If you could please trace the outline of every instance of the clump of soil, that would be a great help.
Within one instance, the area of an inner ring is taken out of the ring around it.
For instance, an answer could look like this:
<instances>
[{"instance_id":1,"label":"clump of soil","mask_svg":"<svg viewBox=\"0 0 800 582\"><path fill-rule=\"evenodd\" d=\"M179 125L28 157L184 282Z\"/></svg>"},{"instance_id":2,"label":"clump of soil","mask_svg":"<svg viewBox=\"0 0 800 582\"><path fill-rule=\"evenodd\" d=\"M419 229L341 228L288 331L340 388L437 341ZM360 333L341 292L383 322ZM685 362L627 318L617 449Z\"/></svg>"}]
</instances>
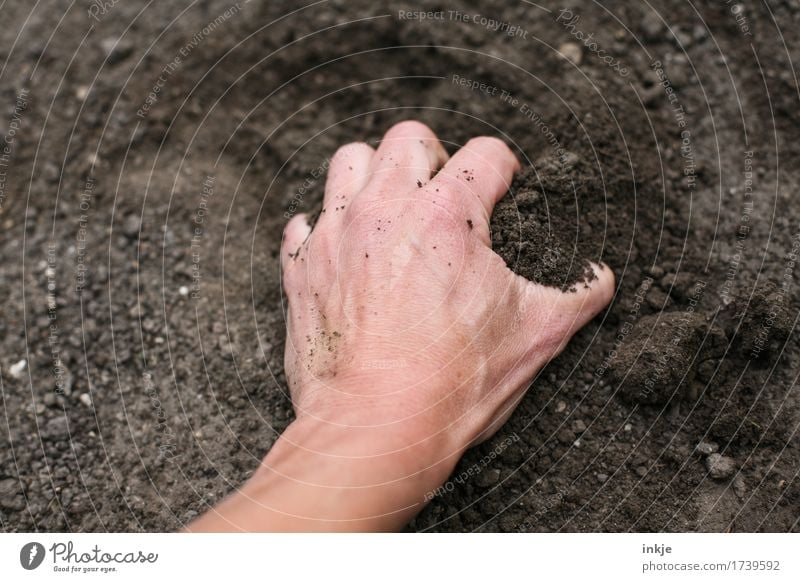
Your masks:
<instances>
[{"instance_id":1,"label":"clump of soil","mask_svg":"<svg viewBox=\"0 0 800 582\"><path fill-rule=\"evenodd\" d=\"M796 311L795 300L790 286L784 286L768 281L755 288L750 294L741 294L727 309L724 318L737 334L736 347L741 353L748 354L755 364L761 366L769 364L784 345L793 328Z\"/></svg>"},{"instance_id":2,"label":"clump of soil","mask_svg":"<svg viewBox=\"0 0 800 582\"><path fill-rule=\"evenodd\" d=\"M587 283L596 277L589 261L599 262L603 252L603 231L592 226L591 213L603 204L605 191L594 167L573 153L565 153L560 157L544 158L516 176L508 194L497 204L491 220L492 246L512 270L532 281L570 291L578 283Z\"/></svg>"},{"instance_id":3,"label":"clump of soil","mask_svg":"<svg viewBox=\"0 0 800 582\"><path fill-rule=\"evenodd\" d=\"M612 363L611 374L612 381L619 386L620 395L635 403L644 404L664 405L675 397L681 398L690 394L697 366L726 343L725 336L721 329L708 323L703 315L691 312L669 312L644 317L636 324Z\"/></svg>"}]
</instances>

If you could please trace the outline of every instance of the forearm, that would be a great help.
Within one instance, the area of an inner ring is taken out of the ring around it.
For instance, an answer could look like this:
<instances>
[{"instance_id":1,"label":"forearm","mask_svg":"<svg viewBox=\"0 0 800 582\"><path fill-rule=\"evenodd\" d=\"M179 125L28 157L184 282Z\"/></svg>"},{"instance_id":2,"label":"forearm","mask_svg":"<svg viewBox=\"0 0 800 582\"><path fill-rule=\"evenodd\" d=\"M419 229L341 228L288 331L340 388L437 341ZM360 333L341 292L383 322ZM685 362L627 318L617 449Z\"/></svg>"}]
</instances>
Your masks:
<instances>
[{"instance_id":1,"label":"forearm","mask_svg":"<svg viewBox=\"0 0 800 582\"><path fill-rule=\"evenodd\" d=\"M390 427L359 428L333 425L305 418L290 425L265 458L257 471L239 491L189 527L193 531L396 531L421 510L425 502L425 494L445 482L463 450L448 446L437 436L420 442L411 442L402 436L402 432Z\"/></svg>"}]
</instances>

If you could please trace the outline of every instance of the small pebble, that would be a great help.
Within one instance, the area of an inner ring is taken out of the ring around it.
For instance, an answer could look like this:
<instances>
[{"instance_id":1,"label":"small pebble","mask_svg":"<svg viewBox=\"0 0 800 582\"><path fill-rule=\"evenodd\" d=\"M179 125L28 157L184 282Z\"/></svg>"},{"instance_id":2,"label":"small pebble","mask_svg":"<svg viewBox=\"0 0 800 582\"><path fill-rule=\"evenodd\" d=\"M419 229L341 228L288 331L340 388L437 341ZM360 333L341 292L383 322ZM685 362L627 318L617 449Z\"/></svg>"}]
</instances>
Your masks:
<instances>
[{"instance_id":1,"label":"small pebble","mask_svg":"<svg viewBox=\"0 0 800 582\"><path fill-rule=\"evenodd\" d=\"M737 497L741 499L745 497L747 492L746 485L742 476L738 475L733 482L733 490Z\"/></svg>"},{"instance_id":2,"label":"small pebble","mask_svg":"<svg viewBox=\"0 0 800 582\"><path fill-rule=\"evenodd\" d=\"M27 361L24 359L22 359L9 367L9 373L13 378L18 379L22 377L23 373L27 367Z\"/></svg>"},{"instance_id":3,"label":"small pebble","mask_svg":"<svg viewBox=\"0 0 800 582\"><path fill-rule=\"evenodd\" d=\"M113 65L127 58L133 51L133 45L124 39L109 37L102 40L100 43L101 50L108 55L108 62Z\"/></svg>"},{"instance_id":4,"label":"small pebble","mask_svg":"<svg viewBox=\"0 0 800 582\"><path fill-rule=\"evenodd\" d=\"M580 45L576 43L568 42L560 45L558 50L566 59L576 65L580 65L582 61L583 52Z\"/></svg>"},{"instance_id":5,"label":"small pebble","mask_svg":"<svg viewBox=\"0 0 800 582\"><path fill-rule=\"evenodd\" d=\"M684 49L688 48L693 44L694 38L690 31L683 30L679 28L673 28L672 33L674 37L674 42L680 47Z\"/></svg>"},{"instance_id":6,"label":"small pebble","mask_svg":"<svg viewBox=\"0 0 800 582\"><path fill-rule=\"evenodd\" d=\"M660 40L664 30L664 25L659 14L649 10L641 20L641 24L642 30L645 40L652 41Z\"/></svg>"},{"instance_id":7,"label":"small pebble","mask_svg":"<svg viewBox=\"0 0 800 582\"><path fill-rule=\"evenodd\" d=\"M52 439L59 439L69 437L69 427L67 419L65 416L58 416L49 420L45 425L43 432L44 437Z\"/></svg>"},{"instance_id":8,"label":"small pebble","mask_svg":"<svg viewBox=\"0 0 800 582\"><path fill-rule=\"evenodd\" d=\"M227 334L220 334L218 337L218 345L224 356L234 356L238 350L236 345L232 342L228 338Z\"/></svg>"},{"instance_id":9,"label":"small pebble","mask_svg":"<svg viewBox=\"0 0 800 582\"><path fill-rule=\"evenodd\" d=\"M597 473L597 478L600 483L605 483L608 479L608 475L603 473L599 473L598 475Z\"/></svg>"},{"instance_id":10,"label":"small pebble","mask_svg":"<svg viewBox=\"0 0 800 582\"><path fill-rule=\"evenodd\" d=\"M706 27L702 24L699 23L694 26L692 33L695 41L700 41L704 40L707 36L707 32Z\"/></svg>"},{"instance_id":11,"label":"small pebble","mask_svg":"<svg viewBox=\"0 0 800 582\"><path fill-rule=\"evenodd\" d=\"M556 412L560 413L564 412L565 409L566 411L567 404L563 401L559 401L556 406Z\"/></svg>"},{"instance_id":12,"label":"small pebble","mask_svg":"<svg viewBox=\"0 0 800 582\"><path fill-rule=\"evenodd\" d=\"M697 452L704 456L707 456L717 452L719 450L719 446L715 443L702 441L696 447Z\"/></svg>"},{"instance_id":13,"label":"small pebble","mask_svg":"<svg viewBox=\"0 0 800 582\"><path fill-rule=\"evenodd\" d=\"M139 217L134 214L129 214L125 219L122 225L122 230L125 235L133 239L138 237L141 226L141 221Z\"/></svg>"},{"instance_id":14,"label":"small pebble","mask_svg":"<svg viewBox=\"0 0 800 582\"><path fill-rule=\"evenodd\" d=\"M627 432L631 432L632 430L632 424L629 423L624 426L624 431Z\"/></svg>"},{"instance_id":15,"label":"small pebble","mask_svg":"<svg viewBox=\"0 0 800 582\"><path fill-rule=\"evenodd\" d=\"M184 297L188 296L189 292L189 288L186 286L181 286L179 289L179 294Z\"/></svg>"},{"instance_id":16,"label":"small pebble","mask_svg":"<svg viewBox=\"0 0 800 582\"><path fill-rule=\"evenodd\" d=\"M724 480L730 478L736 470L736 463L732 458L721 455L717 453L713 453L706 458L705 464L711 478L718 480Z\"/></svg>"},{"instance_id":17,"label":"small pebble","mask_svg":"<svg viewBox=\"0 0 800 582\"><path fill-rule=\"evenodd\" d=\"M92 401L91 396L87 393L82 393L79 397L80 402L86 406L91 408L92 406Z\"/></svg>"}]
</instances>

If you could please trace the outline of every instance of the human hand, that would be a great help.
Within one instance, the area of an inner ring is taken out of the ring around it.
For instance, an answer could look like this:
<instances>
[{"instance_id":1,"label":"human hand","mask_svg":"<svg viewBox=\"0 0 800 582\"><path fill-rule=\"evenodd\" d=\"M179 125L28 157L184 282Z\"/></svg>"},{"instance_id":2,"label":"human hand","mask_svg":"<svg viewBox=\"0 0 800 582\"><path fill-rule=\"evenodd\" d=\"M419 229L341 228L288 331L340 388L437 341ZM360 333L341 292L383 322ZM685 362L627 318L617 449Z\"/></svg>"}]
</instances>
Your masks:
<instances>
[{"instance_id":1,"label":"human hand","mask_svg":"<svg viewBox=\"0 0 800 582\"><path fill-rule=\"evenodd\" d=\"M489 222L494 205L506 192L519 163L503 141L486 137L472 139L450 159L432 131L421 123L410 121L392 126L376 151L363 142L342 147L332 159L325 191L324 208L312 232L305 215L296 215L287 226L281 253L288 306L285 369L297 418L266 458L253 480L262 484L248 489L260 502L269 497L268 529L352 529L394 529L421 509L424 494L442 484L465 449L493 434L511 414L538 370L563 349L571 336L609 303L614 287L611 269L595 268L596 279L570 293L537 285L513 273L491 248ZM249 511L246 529L261 529Z\"/></svg>"},{"instance_id":2,"label":"human hand","mask_svg":"<svg viewBox=\"0 0 800 582\"><path fill-rule=\"evenodd\" d=\"M486 137L473 139L450 160L432 130L417 122L403 122L390 129L376 152L366 144L351 144L340 149L332 160L322 213L312 233L304 215L295 216L287 227L282 254L288 303L286 369L297 417L347 426L379 426L402 433L410 445L427 440L438 441L446 452L459 451L491 435L509 415L537 371L562 349L573 333L609 303L614 286L610 269L597 270L591 288L569 293L535 284L514 274L490 247L489 219L494 205L507 191L518 161L502 141Z\"/></svg>"}]
</instances>

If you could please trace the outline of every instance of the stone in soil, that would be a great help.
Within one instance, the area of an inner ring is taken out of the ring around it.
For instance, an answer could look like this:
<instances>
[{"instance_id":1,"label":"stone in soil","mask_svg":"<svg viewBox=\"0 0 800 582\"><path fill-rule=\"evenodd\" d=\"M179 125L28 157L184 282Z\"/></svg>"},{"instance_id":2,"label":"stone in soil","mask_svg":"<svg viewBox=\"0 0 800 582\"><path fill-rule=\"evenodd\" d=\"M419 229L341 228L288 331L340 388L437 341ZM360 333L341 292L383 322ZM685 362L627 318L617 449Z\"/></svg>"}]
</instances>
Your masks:
<instances>
[{"instance_id":1,"label":"stone in soil","mask_svg":"<svg viewBox=\"0 0 800 582\"><path fill-rule=\"evenodd\" d=\"M701 441L696 448L697 452L704 456L707 456L717 452L719 450L719 446L715 443L705 441Z\"/></svg>"},{"instance_id":2,"label":"stone in soil","mask_svg":"<svg viewBox=\"0 0 800 582\"><path fill-rule=\"evenodd\" d=\"M732 458L724 456L718 453L713 453L706 458L705 464L711 478L717 480L725 480L730 478L736 471L736 463Z\"/></svg>"}]
</instances>

